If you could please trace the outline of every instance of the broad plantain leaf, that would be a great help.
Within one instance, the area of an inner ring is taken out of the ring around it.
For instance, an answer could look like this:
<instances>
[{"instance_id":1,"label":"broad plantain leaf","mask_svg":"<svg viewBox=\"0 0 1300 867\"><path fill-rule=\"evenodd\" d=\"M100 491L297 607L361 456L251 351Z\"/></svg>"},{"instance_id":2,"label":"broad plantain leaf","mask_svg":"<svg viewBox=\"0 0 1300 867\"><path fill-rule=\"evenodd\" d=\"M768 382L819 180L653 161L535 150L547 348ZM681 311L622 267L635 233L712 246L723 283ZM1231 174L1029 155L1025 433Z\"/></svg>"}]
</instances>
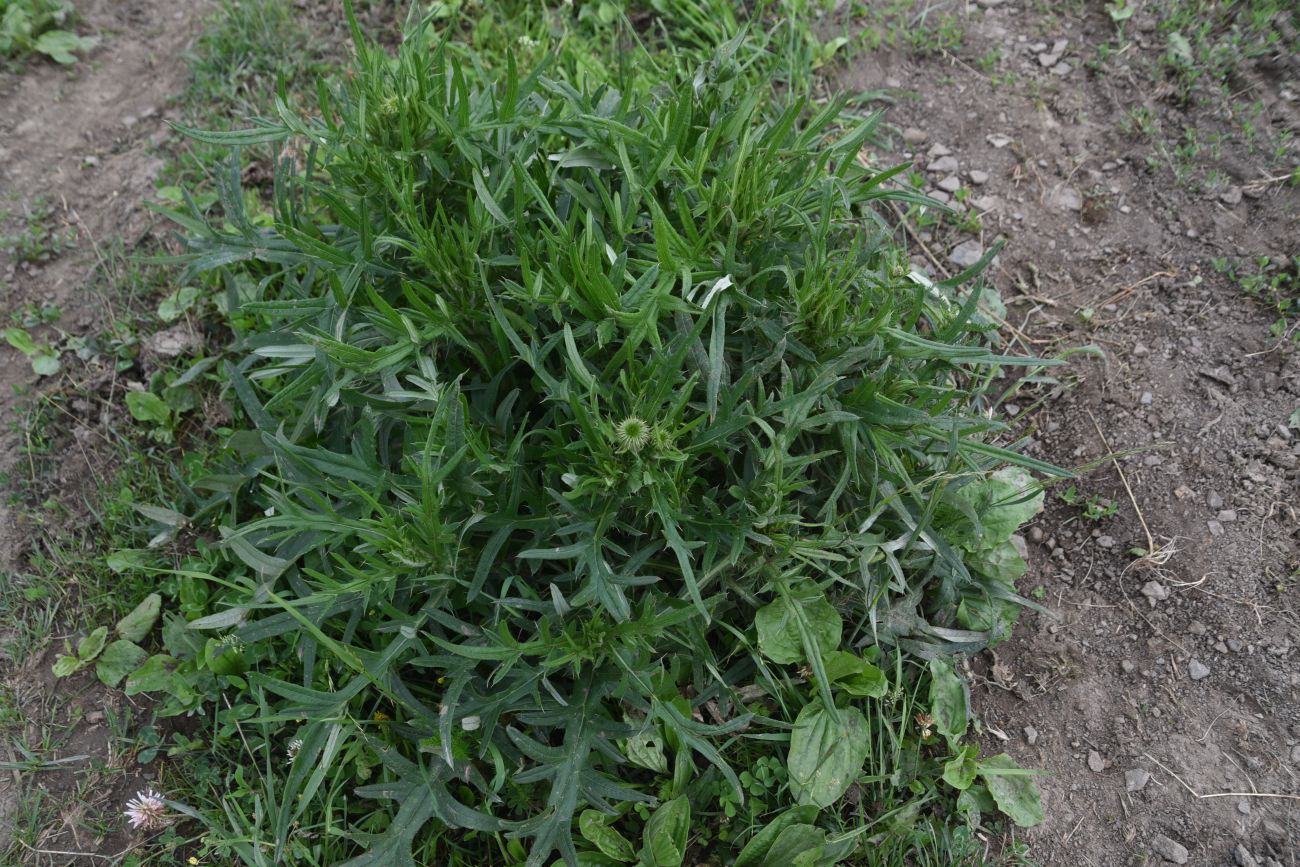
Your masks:
<instances>
[{"instance_id":1,"label":"broad plantain leaf","mask_svg":"<svg viewBox=\"0 0 1300 867\"><path fill-rule=\"evenodd\" d=\"M980 761L978 771L999 809L1019 827L1031 827L1040 823L1043 818L1040 793L1031 773L1020 768L1010 756L1004 753Z\"/></svg>"},{"instance_id":2,"label":"broad plantain leaf","mask_svg":"<svg viewBox=\"0 0 1300 867\"><path fill-rule=\"evenodd\" d=\"M115 640L108 645L100 656L96 665L96 673L101 682L114 689L127 676L141 667L148 658L149 653L130 640Z\"/></svg>"},{"instance_id":3,"label":"broad plantain leaf","mask_svg":"<svg viewBox=\"0 0 1300 867\"><path fill-rule=\"evenodd\" d=\"M133 642L140 642L147 636L157 620L160 612L161 596L156 593L151 593L134 609L120 620L115 627L118 634L122 639Z\"/></svg>"},{"instance_id":4,"label":"broad plantain leaf","mask_svg":"<svg viewBox=\"0 0 1300 867\"><path fill-rule=\"evenodd\" d=\"M660 805L647 821L643 833L643 845L641 856L645 867L681 867L685 858L687 840L690 829L690 804L686 797L681 796Z\"/></svg>"},{"instance_id":5,"label":"broad plantain leaf","mask_svg":"<svg viewBox=\"0 0 1300 867\"><path fill-rule=\"evenodd\" d=\"M862 769L869 750L870 739L866 720L860 710L851 707L839 709L839 725L818 700L813 700L800 711L791 734L788 763L791 790L800 804L809 804L824 808L833 805L855 780Z\"/></svg>"}]
</instances>

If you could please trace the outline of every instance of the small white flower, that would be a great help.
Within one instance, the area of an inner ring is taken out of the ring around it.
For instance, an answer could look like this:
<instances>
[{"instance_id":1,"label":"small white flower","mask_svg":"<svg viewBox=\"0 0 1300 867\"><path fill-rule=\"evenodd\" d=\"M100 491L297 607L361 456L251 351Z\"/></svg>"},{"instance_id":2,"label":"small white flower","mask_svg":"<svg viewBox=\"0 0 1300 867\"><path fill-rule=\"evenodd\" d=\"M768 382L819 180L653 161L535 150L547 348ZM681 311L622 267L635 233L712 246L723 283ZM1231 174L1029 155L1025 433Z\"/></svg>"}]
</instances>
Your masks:
<instances>
[{"instance_id":1,"label":"small white flower","mask_svg":"<svg viewBox=\"0 0 1300 867\"><path fill-rule=\"evenodd\" d=\"M286 750L289 762L293 762L296 758L303 744L302 738L293 738L288 744Z\"/></svg>"},{"instance_id":2,"label":"small white flower","mask_svg":"<svg viewBox=\"0 0 1300 867\"><path fill-rule=\"evenodd\" d=\"M124 814L128 819L132 828L148 831L158 830L168 825L167 810L160 794L150 788L142 792L137 792L136 797L127 803L127 808Z\"/></svg>"}]
</instances>

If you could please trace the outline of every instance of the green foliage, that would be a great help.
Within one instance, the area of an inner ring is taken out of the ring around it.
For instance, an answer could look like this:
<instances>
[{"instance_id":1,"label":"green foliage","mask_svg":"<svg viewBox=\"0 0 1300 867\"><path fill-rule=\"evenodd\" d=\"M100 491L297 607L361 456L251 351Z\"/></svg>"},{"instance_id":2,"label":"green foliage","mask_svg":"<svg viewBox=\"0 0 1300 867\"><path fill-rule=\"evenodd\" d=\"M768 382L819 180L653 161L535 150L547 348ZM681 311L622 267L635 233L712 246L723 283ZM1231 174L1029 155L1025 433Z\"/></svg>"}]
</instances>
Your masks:
<instances>
[{"instance_id":1,"label":"green foliage","mask_svg":"<svg viewBox=\"0 0 1300 867\"><path fill-rule=\"evenodd\" d=\"M1267 54L1280 52L1293 54L1300 50L1300 37L1296 34L1300 23L1300 12L1293 3L1282 0L1174 0L1159 14L1159 28L1166 40L1166 51L1160 60L1184 99L1190 99L1194 89L1201 85L1220 87L1244 61Z\"/></svg>"},{"instance_id":2,"label":"green foliage","mask_svg":"<svg viewBox=\"0 0 1300 867\"><path fill-rule=\"evenodd\" d=\"M164 713L209 713L214 751L193 772L221 778L219 802L195 804L212 858L223 863L456 864L504 853L516 863L692 863L692 845L740 863L830 865L860 853L873 816L853 812L843 795L856 784L887 817L944 797L947 757L909 726L923 704L954 747L968 726L964 685L943 657L980 648L1004 635L1009 613L972 628L975 604L1019 605L1013 532L1042 505L1036 482L1005 463L1058 473L1001 445L983 390L1004 367L1043 362L1001 356L975 302L984 290L914 279L879 205L926 201L857 159L878 124L769 85L775 56L764 33L732 40L741 22L692 18L662 3L663 48L630 46L619 64L583 63L569 51L525 74L512 59L484 63L459 43L431 44L439 19L416 25L394 57L360 40L354 68L304 113L285 104L246 131L194 135L231 151L214 203L184 196L169 212L188 237L186 286L223 285L219 307L234 338L218 372L242 415L207 474L186 481L184 503L146 513L163 541L192 526L207 540L179 568L149 548L118 552L108 566L169 580L160 651L143 660L123 646L106 672L130 693L157 692ZM240 185L245 150L270 144L277 165L271 212L259 212ZM133 417L169 433L179 414L160 382L126 397ZM167 314L195 309L202 298L174 295Z\"/></svg>"},{"instance_id":3,"label":"green foliage","mask_svg":"<svg viewBox=\"0 0 1300 867\"><path fill-rule=\"evenodd\" d=\"M1237 285L1245 292L1276 314L1277 318L1269 328L1274 339L1281 341L1300 342L1300 329L1297 325L1297 317L1300 312L1300 255L1276 262L1267 256L1261 256L1249 261L1235 261L1225 257L1214 259L1215 269Z\"/></svg>"},{"instance_id":4,"label":"green foliage","mask_svg":"<svg viewBox=\"0 0 1300 867\"><path fill-rule=\"evenodd\" d=\"M1101 521L1114 515L1118 509L1118 502L1096 495L1088 495L1078 490L1072 483L1063 490L1057 492L1056 496L1064 503L1078 508L1082 516L1091 521Z\"/></svg>"},{"instance_id":5,"label":"green foliage","mask_svg":"<svg viewBox=\"0 0 1300 867\"><path fill-rule=\"evenodd\" d=\"M45 198L37 197L27 205L22 216L22 231L10 234L0 235L0 248L20 262L42 263L50 261L72 245L76 233L70 229L59 231L56 226L56 214Z\"/></svg>"},{"instance_id":6,"label":"green foliage","mask_svg":"<svg viewBox=\"0 0 1300 867\"><path fill-rule=\"evenodd\" d=\"M74 16L71 0L0 0L0 58L35 52L46 55L60 64L73 64L76 60L75 52L89 51L99 40L89 37L82 37L62 28L71 24Z\"/></svg>"}]
</instances>

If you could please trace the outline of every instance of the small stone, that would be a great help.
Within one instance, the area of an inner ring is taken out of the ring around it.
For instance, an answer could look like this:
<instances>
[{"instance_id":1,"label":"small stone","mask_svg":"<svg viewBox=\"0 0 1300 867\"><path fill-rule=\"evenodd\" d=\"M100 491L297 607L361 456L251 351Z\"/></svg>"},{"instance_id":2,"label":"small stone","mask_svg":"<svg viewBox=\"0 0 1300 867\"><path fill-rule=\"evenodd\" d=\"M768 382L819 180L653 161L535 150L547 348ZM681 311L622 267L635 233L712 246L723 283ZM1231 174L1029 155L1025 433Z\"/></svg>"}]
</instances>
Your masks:
<instances>
[{"instance_id":1,"label":"small stone","mask_svg":"<svg viewBox=\"0 0 1300 867\"><path fill-rule=\"evenodd\" d=\"M1199 681L1209 676L1211 670L1198 660L1194 658L1189 661L1188 668L1189 677L1194 681Z\"/></svg>"},{"instance_id":2,"label":"small stone","mask_svg":"<svg viewBox=\"0 0 1300 867\"><path fill-rule=\"evenodd\" d=\"M203 338L186 323L182 322L169 328L151 335L142 342L142 349L146 354L158 359L172 359L187 355L195 354L203 349Z\"/></svg>"},{"instance_id":3,"label":"small stone","mask_svg":"<svg viewBox=\"0 0 1300 867\"><path fill-rule=\"evenodd\" d=\"M962 242L952 249L948 255L948 261L964 269L972 266L978 262L983 255L984 250L978 241L971 239Z\"/></svg>"},{"instance_id":4,"label":"small stone","mask_svg":"<svg viewBox=\"0 0 1300 867\"><path fill-rule=\"evenodd\" d=\"M1140 768L1135 768L1125 772L1125 782L1126 790L1131 793L1141 791L1148 783L1150 779L1150 774L1146 769Z\"/></svg>"},{"instance_id":5,"label":"small stone","mask_svg":"<svg viewBox=\"0 0 1300 867\"><path fill-rule=\"evenodd\" d=\"M972 184L977 185L982 185L988 182L989 178L989 174L987 172L979 170L973 170L969 172L969 177Z\"/></svg>"},{"instance_id":6,"label":"small stone","mask_svg":"<svg viewBox=\"0 0 1300 867\"><path fill-rule=\"evenodd\" d=\"M1165 600L1169 597L1169 593L1168 589L1158 581L1152 580L1143 585L1140 591L1142 595L1148 598L1153 609L1157 603Z\"/></svg>"},{"instance_id":7,"label":"small stone","mask_svg":"<svg viewBox=\"0 0 1300 867\"><path fill-rule=\"evenodd\" d=\"M950 155L953 153L951 149L940 143L935 143L928 151L929 157L936 158Z\"/></svg>"},{"instance_id":8,"label":"small stone","mask_svg":"<svg viewBox=\"0 0 1300 867\"><path fill-rule=\"evenodd\" d=\"M1225 510L1220 510L1216 516L1217 520L1223 523L1229 523L1237 521L1237 514L1235 510L1227 509Z\"/></svg>"},{"instance_id":9,"label":"small stone","mask_svg":"<svg viewBox=\"0 0 1300 867\"><path fill-rule=\"evenodd\" d=\"M1094 750L1090 750L1088 755L1087 762L1090 769L1095 773L1101 773L1105 768L1105 761L1098 751Z\"/></svg>"},{"instance_id":10,"label":"small stone","mask_svg":"<svg viewBox=\"0 0 1300 867\"><path fill-rule=\"evenodd\" d=\"M1109 535L1102 535L1097 538L1096 542L1100 547L1109 549L1115 547L1115 539Z\"/></svg>"},{"instance_id":11,"label":"small stone","mask_svg":"<svg viewBox=\"0 0 1300 867\"><path fill-rule=\"evenodd\" d=\"M1292 763L1300 765L1300 744L1292 748L1290 756Z\"/></svg>"},{"instance_id":12,"label":"small stone","mask_svg":"<svg viewBox=\"0 0 1300 867\"><path fill-rule=\"evenodd\" d=\"M936 184L941 189L950 193L954 193L962 187L959 179L956 175L949 175Z\"/></svg>"},{"instance_id":13,"label":"small stone","mask_svg":"<svg viewBox=\"0 0 1300 867\"><path fill-rule=\"evenodd\" d=\"M911 145L916 146L924 143L928 137L928 133L924 130L914 127L908 127L902 131L902 137L905 142Z\"/></svg>"},{"instance_id":14,"label":"small stone","mask_svg":"<svg viewBox=\"0 0 1300 867\"><path fill-rule=\"evenodd\" d=\"M1220 201L1230 206L1235 206L1241 202L1243 195L1242 189L1236 185L1227 187L1219 196Z\"/></svg>"},{"instance_id":15,"label":"small stone","mask_svg":"<svg viewBox=\"0 0 1300 867\"><path fill-rule=\"evenodd\" d=\"M1102 170L1106 172L1114 171L1118 168L1118 164L1113 161L1105 161L1102 166Z\"/></svg>"},{"instance_id":16,"label":"small stone","mask_svg":"<svg viewBox=\"0 0 1300 867\"><path fill-rule=\"evenodd\" d=\"M1221 523L1217 520L1207 521L1207 526L1212 536L1222 536L1224 532L1224 529Z\"/></svg>"},{"instance_id":17,"label":"small stone","mask_svg":"<svg viewBox=\"0 0 1300 867\"><path fill-rule=\"evenodd\" d=\"M1251 811L1250 803L1245 799L1241 799L1237 801L1236 807L1238 812L1242 815L1249 815Z\"/></svg>"},{"instance_id":18,"label":"small stone","mask_svg":"<svg viewBox=\"0 0 1300 867\"><path fill-rule=\"evenodd\" d=\"M1153 401L1153 395L1151 391L1143 391L1139 400L1140 404L1150 406Z\"/></svg>"},{"instance_id":19,"label":"small stone","mask_svg":"<svg viewBox=\"0 0 1300 867\"><path fill-rule=\"evenodd\" d=\"M1167 861L1180 865L1188 863L1189 851L1181 844L1162 834L1157 834L1151 841L1151 849Z\"/></svg>"},{"instance_id":20,"label":"small stone","mask_svg":"<svg viewBox=\"0 0 1300 867\"><path fill-rule=\"evenodd\" d=\"M1026 726L1023 730L1028 744L1033 747L1036 743L1038 738L1038 732L1036 728L1032 726Z\"/></svg>"},{"instance_id":21,"label":"small stone","mask_svg":"<svg viewBox=\"0 0 1300 867\"><path fill-rule=\"evenodd\" d=\"M1077 189L1069 186L1062 186L1055 191L1051 198L1052 205L1061 210L1080 211L1083 204L1081 195Z\"/></svg>"},{"instance_id":22,"label":"small stone","mask_svg":"<svg viewBox=\"0 0 1300 867\"><path fill-rule=\"evenodd\" d=\"M1207 505L1212 509L1220 509L1224 503L1223 498L1216 492L1209 492L1207 499Z\"/></svg>"},{"instance_id":23,"label":"small stone","mask_svg":"<svg viewBox=\"0 0 1300 867\"><path fill-rule=\"evenodd\" d=\"M1191 634L1201 636L1205 635L1207 631L1207 627L1202 622L1195 620L1189 624L1188 630Z\"/></svg>"},{"instance_id":24,"label":"small stone","mask_svg":"<svg viewBox=\"0 0 1300 867\"><path fill-rule=\"evenodd\" d=\"M1051 69L1051 73L1059 77L1066 77L1073 69L1072 64L1062 61L1053 66Z\"/></svg>"},{"instance_id":25,"label":"small stone","mask_svg":"<svg viewBox=\"0 0 1300 867\"><path fill-rule=\"evenodd\" d=\"M927 167L927 171L935 173L948 175L956 173L959 168L959 164L956 158L950 155L945 155L933 160Z\"/></svg>"},{"instance_id":26,"label":"small stone","mask_svg":"<svg viewBox=\"0 0 1300 867\"><path fill-rule=\"evenodd\" d=\"M986 140L990 145L996 149L1001 149L1006 147L1012 143L1013 139L1006 135L994 133L986 136Z\"/></svg>"},{"instance_id":27,"label":"small stone","mask_svg":"<svg viewBox=\"0 0 1300 867\"><path fill-rule=\"evenodd\" d=\"M1259 867L1259 862L1244 845L1238 844L1233 851L1233 858L1234 862L1237 867Z\"/></svg>"},{"instance_id":28,"label":"small stone","mask_svg":"<svg viewBox=\"0 0 1300 867\"><path fill-rule=\"evenodd\" d=\"M1135 664L1131 661L1126 659L1121 661L1120 665L1124 673L1129 674L1133 673L1136 669Z\"/></svg>"},{"instance_id":29,"label":"small stone","mask_svg":"<svg viewBox=\"0 0 1300 867\"><path fill-rule=\"evenodd\" d=\"M927 191L927 195L939 202L946 204L950 202L951 196L946 192L936 189Z\"/></svg>"}]
</instances>

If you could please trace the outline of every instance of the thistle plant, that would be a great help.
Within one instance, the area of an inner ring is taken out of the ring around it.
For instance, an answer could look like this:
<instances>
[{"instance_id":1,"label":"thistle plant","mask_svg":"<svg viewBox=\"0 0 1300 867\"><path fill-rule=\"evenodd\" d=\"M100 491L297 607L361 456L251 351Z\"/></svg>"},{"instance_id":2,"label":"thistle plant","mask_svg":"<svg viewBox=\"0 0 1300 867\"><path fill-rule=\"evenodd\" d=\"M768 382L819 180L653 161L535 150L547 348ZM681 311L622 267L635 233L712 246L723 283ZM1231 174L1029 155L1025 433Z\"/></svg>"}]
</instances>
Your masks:
<instances>
[{"instance_id":1,"label":"thistle plant","mask_svg":"<svg viewBox=\"0 0 1300 867\"><path fill-rule=\"evenodd\" d=\"M271 720L303 719L272 832L278 860L328 769L347 781L344 749L370 756L376 778L353 780L344 833L354 865L414 865L413 851L451 831L462 846L489 840L531 866L595 856L629 861L638 834L643 864L683 864L690 841L713 832L719 785L745 801L734 763L750 749L779 750L790 767L776 823L722 860L758 864L789 826L833 863L859 846L861 832L834 834L839 801L852 783L921 762L923 745L903 733L892 751L874 748L899 697L929 687L935 729L954 749L966 726L965 694L950 667L916 661L977 649L1004 636L1022 600L1013 587L1024 567L1010 537L1042 500L1028 471L1058 472L1015 453L984 409L984 389L1002 368L1043 362L1000 355L976 306L983 289L914 276L882 216L889 200L924 201L858 160L879 119L848 121L842 99L819 105L764 85L736 40L675 71L662 87L576 84L547 67L474 74L417 28L393 58L358 36L355 67L306 118L288 110L243 132L191 134L233 148L217 221L194 208L171 215L186 230L191 271L223 269L233 339L223 377L247 420L208 502L226 555L220 604L191 628L231 630L260 664L239 679ZM252 222L238 186L240 149L295 140L305 157L279 161L270 227ZM988 785L999 806L1024 795L1004 769Z\"/></svg>"}]
</instances>

